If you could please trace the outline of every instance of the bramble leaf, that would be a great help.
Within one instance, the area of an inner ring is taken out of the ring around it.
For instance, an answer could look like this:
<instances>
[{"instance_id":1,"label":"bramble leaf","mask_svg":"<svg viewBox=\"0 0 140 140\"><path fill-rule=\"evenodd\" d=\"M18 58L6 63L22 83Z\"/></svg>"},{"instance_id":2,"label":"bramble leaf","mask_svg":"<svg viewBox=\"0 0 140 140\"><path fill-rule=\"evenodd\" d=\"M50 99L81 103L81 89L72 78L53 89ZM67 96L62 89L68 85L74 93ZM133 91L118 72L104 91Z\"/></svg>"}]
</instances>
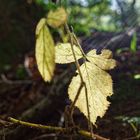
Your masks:
<instances>
[{"instance_id":1,"label":"bramble leaf","mask_svg":"<svg viewBox=\"0 0 140 140\"><path fill-rule=\"evenodd\" d=\"M110 104L108 100L107 102L107 97L112 95L113 93L112 84L112 80L110 75L105 71L103 70L108 70L114 68L116 63L115 64L115 60L111 59L112 55L111 51L107 50L103 50L101 54L99 55L97 55L95 50L93 50L89 52L86 57L87 57L88 61L84 62L80 67L80 70L82 74L82 76L86 85L88 97L88 104L90 115L90 121L94 124L95 124L97 117L103 117L103 116L108 108L109 104ZM74 101L75 97L78 92L81 82L80 76L78 73L78 71L75 72L77 72L77 76L73 77L73 78L69 86L68 92L70 100ZM77 101L76 100L76 105L84 114L88 119L87 103L86 96L85 87L83 87L81 91Z\"/></svg>"},{"instance_id":2,"label":"bramble leaf","mask_svg":"<svg viewBox=\"0 0 140 140\"><path fill-rule=\"evenodd\" d=\"M56 28L64 24L67 20L67 14L64 8L60 7L55 10L56 11L51 11L48 13L47 20L48 25L52 26L50 27Z\"/></svg>"},{"instance_id":3,"label":"bramble leaf","mask_svg":"<svg viewBox=\"0 0 140 140\"><path fill-rule=\"evenodd\" d=\"M44 18L42 18L39 22L36 29L36 50L35 54L36 56L37 64L39 71L40 72L42 76L45 81L51 81L51 80L53 76L55 65L55 53L54 42L49 30L47 26L46 25L46 19Z\"/></svg>"},{"instance_id":4,"label":"bramble leaf","mask_svg":"<svg viewBox=\"0 0 140 140\"><path fill-rule=\"evenodd\" d=\"M87 55L87 59L92 63L95 64L99 67L104 70L108 70L113 69L116 65L116 61L114 59L110 59L112 58L112 52L109 50L102 50L101 54L97 55L96 52L96 50L94 50L90 51Z\"/></svg>"},{"instance_id":5,"label":"bramble leaf","mask_svg":"<svg viewBox=\"0 0 140 140\"><path fill-rule=\"evenodd\" d=\"M65 63L70 63L75 61L74 58L71 47L71 44L69 43L60 43L62 44L58 44L55 48L55 62L58 63L62 64ZM78 59L82 58L82 54L80 50L77 46L73 45L75 46L73 46L75 54L77 58Z\"/></svg>"}]
</instances>

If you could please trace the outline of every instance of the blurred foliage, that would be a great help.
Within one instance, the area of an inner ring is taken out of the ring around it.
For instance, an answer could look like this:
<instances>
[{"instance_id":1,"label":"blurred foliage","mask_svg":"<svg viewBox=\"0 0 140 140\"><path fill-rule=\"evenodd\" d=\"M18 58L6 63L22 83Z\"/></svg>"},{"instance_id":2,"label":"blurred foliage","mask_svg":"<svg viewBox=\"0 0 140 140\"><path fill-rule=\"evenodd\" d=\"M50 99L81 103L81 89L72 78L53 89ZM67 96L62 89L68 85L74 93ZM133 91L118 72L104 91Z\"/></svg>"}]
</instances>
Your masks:
<instances>
[{"instance_id":1,"label":"blurred foliage","mask_svg":"<svg viewBox=\"0 0 140 140\"><path fill-rule=\"evenodd\" d=\"M0 57L1 61L0 66L0 72L2 69L7 70L7 65L13 65L13 63L18 63L24 60L24 54L30 50L34 50L35 42L35 29L36 25L40 18L45 17L49 10L55 9L59 6L63 6L66 8L69 15L68 19L68 23L73 26L74 30L77 35L89 35L94 30L106 31L110 31L118 32L130 27L134 27L139 24L140 20L139 14L140 12L140 5L137 0L61 0L22 0L14 1L4 0L0 2ZM58 1L56 5L54 1Z\"/></svg>"},{"instance_id":2,"label":"blurred foliage","mask_svg":"<svg viewBox=\"0 0 140 140\"><path fill-rule=\"evenodd\" d=\"M123 125L126 125L127 122L131 127L133 130L135 134L135 139L139 139L138 140L140 139L140 132L139 128L140 124L140 117L135 117L121 116L117 116L119 117L115 117L115 119L120 120L123 122ZM134 140L134 137L133 138Z\"/></svg>"},{"instance_id":3,"label":"blurred foliage","mask_svg":"<svg viewBox=\"0 0 140 140\"><path fill-rule=\"evenodd\" d=\"M121 120L124 122L131 123L135 123L136 125L140 125L140 117L132 117L124 116L120 116L115 118Z\"/></svg>"},{"instance_id":4,"label":"blurred foliage","mask_svg":"<svg viewBox=\"0 0 140 140\"><path fill-rule=\"evenodd\" d=\"M117 6L118 4L118 9L116 11L119 13L121 26L124 28L131 27L131 28L137 26L138 24L138 18L139 18L138 14L139 12L139 8L140 8L138 4L138 0L116 0Z\"/></svg>"},{"instance_id":5,"label":"blurred foliage","mask_svg":"<svg viewBox=\"0 0 140 140\"><path fill-rule=\"evenodd\" d=\"M135 74L134 77L134 79L140 79L140 74Z\"/></svg>"},{"instance_id":6,"label":"blurred foliage","mask_svg":"<svg viewBox=\"0 0 140 140\"><path fill-rule=\"evenodd\" d=\"M137 49L137 36L136 31L133 35L131 42L130 47L131 52L135 53Z\"/></svg>"},{"instance_id":7,"label":"blurred foliage","mask_svg":"<svg viewBox=\"0 0 140 140\"><path fill-rule=\"evenodd\" d=\"M68 0L70 1L65 0L61 0L61 2L58 0L57 5L58 6L62 5L66 8L69 14L69 24L73 26L75 31L78 35L89 35L94 29L104 31L121 31L129 27L134 27L138 25L139 25L139 10L140 6L136 0ZM54 3L49 0L36 0L37 3L43 6L46 11L49 9L55 8Z\"/></svg>"},{"instance_id":8,"label":"blurred foliage","mask_svg":"<svg viewBox=\"0 0 140 140\"><path fill-rule=\"evenodd\" d=\"M1 59L0 66L0 71L4 69L5 70L7 70L7 65L12 65L20 62L21 60L23 64L24 57L23 54L29 50L33 49L35 44L35 37L34 32L35 34L35 28L38 20L44 15L45 15L45 10L44 10L40 7L34 3L28 3L27 1L23 0L14 1L4 0L5 1L0 1L0 61Z\"/></svg>"},{"instance_id":9,"label":"blurred foliage","mask_svg":"<svg viewBox=\"0 0 140 140\"><path fill-rule=\"evenodd\" d=\"M59 7L61 5L65 7L66 8L69 15L69 24L73 26L75 31L78 35L86 35L90 34L93 29L104 30L116 31L116 26L114 21L111 22L111 17L114 16L116 17L116 14L110 9L111 3L111 1L109 0L83 0L85 1L79 0L71 0L67 1L65 0L61 0L61 4L59 1L58 3ZM53 3L49 1L41 0L36 0L37 3L43 6L46 11L51 8L54 8Z\"/></svg>"}]
</instances>

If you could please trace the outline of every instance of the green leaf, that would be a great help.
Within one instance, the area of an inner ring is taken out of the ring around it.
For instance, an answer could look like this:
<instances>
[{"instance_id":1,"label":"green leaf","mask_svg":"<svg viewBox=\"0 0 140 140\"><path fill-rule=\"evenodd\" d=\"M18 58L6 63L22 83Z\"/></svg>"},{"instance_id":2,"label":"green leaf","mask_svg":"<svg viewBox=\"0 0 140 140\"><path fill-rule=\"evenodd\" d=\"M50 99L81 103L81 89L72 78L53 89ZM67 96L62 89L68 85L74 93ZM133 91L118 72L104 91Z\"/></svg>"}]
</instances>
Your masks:
<instances>
[{"instance_id":1,"label":"green leaf","mask_svg":"<svg viewBox=\"0 0 140 140\"><path fill-rule=\"evenodd\" d=\"M131 42L130 49L134 54L136 52L137 44L137 38L136 31L133 35Z\"/></svg>"},{"instance_id":2,"label":"green leaf","mask_svg":"<svg viewBox=\"0 0 140 140\"><path fill-rule=\"evenodd\" d=\"M37 64L39 71L40 72L42 76L45 81L51 81L52 78L54 73L55 65L55 53L54 42L50 32L47 26L46 25L46 19L44 18L42 18L39 22L36 29L36 50L35 54L36 56Z\"/></svg>"},{"instance_id":3,"label":"green leaf","mask_svg":"<svg viewBox=\"0 0 140 140\"><path fill-rule=\"evenodd\" d=\"M67 20L67 14L64 8L60 7L61 8L57 8L55 11L51 11L48 13L47 20L48 25L49 25L54 28L56 28L64 24Z\"/></svg>"}]
</instances>

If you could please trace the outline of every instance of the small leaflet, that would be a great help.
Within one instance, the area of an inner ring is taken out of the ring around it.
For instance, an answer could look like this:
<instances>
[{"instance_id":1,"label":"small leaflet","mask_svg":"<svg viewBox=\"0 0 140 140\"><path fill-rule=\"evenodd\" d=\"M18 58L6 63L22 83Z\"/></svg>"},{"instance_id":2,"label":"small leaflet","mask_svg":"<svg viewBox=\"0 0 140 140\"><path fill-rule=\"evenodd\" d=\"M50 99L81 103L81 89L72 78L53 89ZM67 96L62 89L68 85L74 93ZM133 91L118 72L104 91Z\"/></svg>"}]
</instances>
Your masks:
<instances>
[{"instance_id":1,"label":"small leaflet","mask_svg":"<svg viewBox=\"0 0 140 140\"><path fill-rule=\"evenodd\" d=\"M60 7L55 10L56 11L51 11L48 13L47 20L48 25L52 26L50 27L56 28L64 24L67 20L67 14L64 8Z\"/></svg>"},{"instance_id":2,"label":"small leaflet","mask_svg":"<svg viewBox=\"0 0 140 140\"><path fill-rule=\"evenodd\" d=\"M58 44L55 48L55 62L57 63L64 64L68 63L75 62L71 47L71 44L69 43L60 43L62 44ZM82 54L79 48L78 47L74 45L75 46L73 46L76 57L78 59L82 58Z\"/></svg>"},{"instance_id":3,"label":"small leaflet","mask_svg":"<svg viewBox=\"0 0 140 140\"><path fill-rule=\"evenodd\" d=\"M49 81L50 82L54 74L55 64L55 53L54 42L49 30L47 26L46 25L46 19L44 18L42 18L39 22L36 29L36 48L35 52L37 63L38 68L40 73L41 73L41 75L45 81Z\"/></svg>"}]
</instances>

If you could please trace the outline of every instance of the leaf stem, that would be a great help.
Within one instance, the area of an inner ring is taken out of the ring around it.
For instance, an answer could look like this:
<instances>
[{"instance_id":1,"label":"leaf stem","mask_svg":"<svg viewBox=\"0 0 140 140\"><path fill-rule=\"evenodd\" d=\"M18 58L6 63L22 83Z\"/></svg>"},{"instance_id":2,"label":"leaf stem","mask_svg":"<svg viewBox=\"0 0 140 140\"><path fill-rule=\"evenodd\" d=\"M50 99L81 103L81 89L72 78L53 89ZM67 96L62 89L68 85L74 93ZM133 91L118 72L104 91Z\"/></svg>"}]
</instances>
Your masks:
<instances>
[{"instance_id":1,"label":"leaf stem","mask_svg":"<svg viewBox=\"0 0 140 140\"><path fill-rule=\"evenodd\" d=\"M92 134L93 132L93 130L92 125L90 119L91 121L90 116L89 105L88 96L86 83L85 83L81 72L79 63L76 57L73 46L74 45L73 40L77 41L76 42L76 44L79 48L83 56L84 61L86 61L86 56L84 52L81 47L81 45L80 45L78 40L74 32L73 31L71 32L67 24L66 25L66 30L67 30L70 37L70 40L72 52L74 57L77 69L81 80L81 84L79 88L75 98L73 102L70 107L70 111L71 117L73 112L74 106L76 104L76 100L77 101L83 87L85 87L85 93L87 106L88 120L88 125L89 129L91 132Z\"/></svg>"},{"instance_id":2,"label":"leaf stem","mask_svg":"<svg viewBox=\"0 0 140 140\"><path fill-rule=\"evenodd\" d=\"M65 26L70 38L71 47L73 55L77 69L80 76L81 82L84 83L84 82L81 71L80 70L80 66L75 54L73 46L74 45L73 40L73 35L70 30L68 25L66 22Z\"/></svg>"},{"instance_id":3,"label":"leaf stem","mask_svg":"<svg viewBox=\"0 0 140 140\"><path fill-rule=\"evenodd\" d=\"M87 109L88 117L88 121L89 131L90 129L92 134L93 133L93 129L90 119L91 121L90 116L89 105L88 94L87 87L84 81L85 93L86 99ZM77 38L73 30L72 33L74 40L75 38L76 44L79 48L83 56L84 62L86 61L86 56ZM85 65L86 65L86 64L85 63Z\"/></svg>"},{"instance_id":4,"label":"leaf stem","mask_svg":"<svg viewBox=\"0 0 140 140\"><path fill-rule=\"evenodd\" d=\"M80 96L81 91L84 86L84 83L81 82L80 86L74 100L71 104L70 109L71 117L72 115L72 113L77 100L78 100L79 94Z\"/></svg>"},{"instance_id":5,"label":"leaf stem","mask_svg":"<svg viewBox=\"0 0 140 140\"><path fill-rule=\"evenodd\" d=\"M72 32L73 36L74 40L75 38L76 44L79 48L82 54L84 59L86 59L86 56L78 40L74 32L74 31Z\"/></svg>"},{"instance_id":6,"label":"leaf stem","mask_svg":"<svg viewBox=\"0 0 140 140\"><path fill-rule=\"evenodd\" d=\"M70 111L69 109L70 113L71 117L72 117L73 110L76 103L76 101L77 101L83 87L85 87L85 93L87 106L88 120L88 125L89 129L91 132L92 135L93 133L93 129L90 118L89 104L88 97L87 88L86 83L85 83L81 72L79 63L76 57L73 46L74 44L73 40L74 41L75 40L77 45L79 48L83 56L85 62L86 60L86 56L84 52L81 47L81 45L80 45L78 40L74 32L73 31L71 32L67 23L66 25L65 23L66 29L70 37L70 39L71 47L75 62L80 78L81 79L81 83L75 98L70 107Z\"/></svg>"}]
</instances>

